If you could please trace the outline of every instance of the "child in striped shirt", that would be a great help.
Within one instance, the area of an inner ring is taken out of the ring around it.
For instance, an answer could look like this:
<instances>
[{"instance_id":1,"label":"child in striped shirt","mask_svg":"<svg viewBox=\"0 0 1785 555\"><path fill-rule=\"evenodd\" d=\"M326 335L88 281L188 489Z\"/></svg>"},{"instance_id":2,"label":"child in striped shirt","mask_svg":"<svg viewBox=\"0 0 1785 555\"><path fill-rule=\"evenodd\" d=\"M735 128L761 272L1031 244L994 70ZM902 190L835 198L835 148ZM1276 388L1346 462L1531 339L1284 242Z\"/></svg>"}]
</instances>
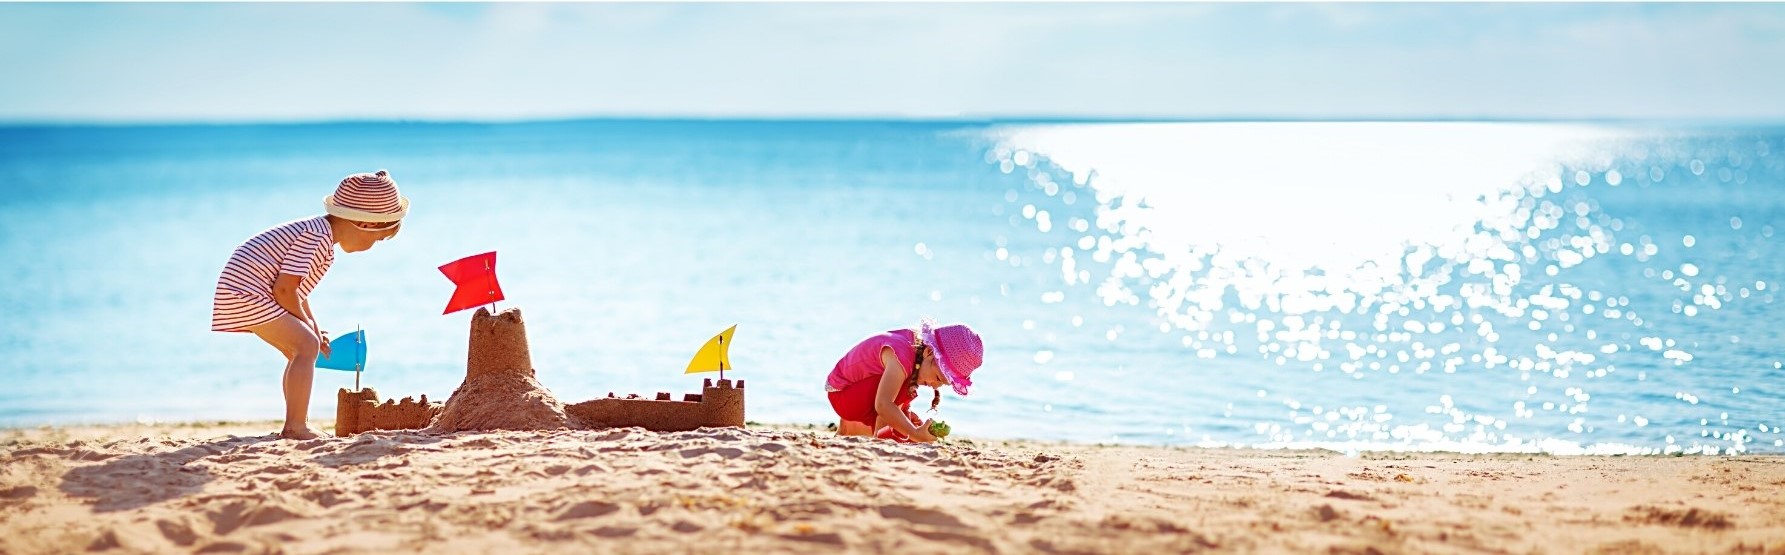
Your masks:
<instances>
[{"instance_id":1,"label":"child in striped shirt","mask_svg":"<svg viewBox=\"0 0 1785 555\"><path fill-rule=\"evenodd\" d=\"M328 435L308 426L307 417L317 354L328 354L328 337L320 328L306 299L333 263L336 244L347 253L369 250L376 242L395 236L410 204L384 169L373 173L352 174L341 181L334 194L324 197L325 214L280 224L255 235L236 248L223 269L214 294L212 329L219 332L251 332L280 352L287 359L282 380L286 407L282 437L302 440Z\"/></svg>"}]
</instances>

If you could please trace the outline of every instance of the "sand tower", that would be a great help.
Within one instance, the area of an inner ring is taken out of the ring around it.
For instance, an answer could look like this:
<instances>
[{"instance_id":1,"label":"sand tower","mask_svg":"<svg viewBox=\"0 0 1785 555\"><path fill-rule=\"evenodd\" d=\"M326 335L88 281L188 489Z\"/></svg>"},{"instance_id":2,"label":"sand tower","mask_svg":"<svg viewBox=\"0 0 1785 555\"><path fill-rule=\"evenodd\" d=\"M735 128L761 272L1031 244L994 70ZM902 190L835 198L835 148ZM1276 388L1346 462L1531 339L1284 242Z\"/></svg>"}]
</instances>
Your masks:
<instances>
[{"instance_id":1,"label":"sand tower","mask_svg":"<svg viewBox=\"0 0 1785 555\"><path fill-rule=\"evenodd\" d=\"M537 381L531 362L524 322L519 309L511 308L493 316L486 308L479 308L472 318L465 380L454 392L428 430L433 433L472 430L531 430L568 428L570 424L563 404Z\"/></svg>"}]
</instances>

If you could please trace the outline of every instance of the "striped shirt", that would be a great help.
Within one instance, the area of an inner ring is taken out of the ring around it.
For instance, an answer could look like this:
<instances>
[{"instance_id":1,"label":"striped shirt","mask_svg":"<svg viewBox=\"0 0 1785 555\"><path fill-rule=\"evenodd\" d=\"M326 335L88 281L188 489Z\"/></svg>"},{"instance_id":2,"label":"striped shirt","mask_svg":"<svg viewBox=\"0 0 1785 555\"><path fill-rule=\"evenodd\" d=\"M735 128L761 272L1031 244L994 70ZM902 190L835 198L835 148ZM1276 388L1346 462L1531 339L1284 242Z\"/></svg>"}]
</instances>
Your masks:
<instances>
[{"instance_id":1,"label":"striped shirt","mask_svg":"<svg viewBox=\"0 0 1785 555\"><path fill-rule=\"evenodd\" d=\"M299 297L307 297L330 267L334 259L334 243L331 229L326 216L316 216L280 224L257 234L235 249L220 275L214 297L212 330L223 332L242 332L288 313L273 298L272 287L279 274L300 276L298 291Z\"/></svg>"}]
</instances>

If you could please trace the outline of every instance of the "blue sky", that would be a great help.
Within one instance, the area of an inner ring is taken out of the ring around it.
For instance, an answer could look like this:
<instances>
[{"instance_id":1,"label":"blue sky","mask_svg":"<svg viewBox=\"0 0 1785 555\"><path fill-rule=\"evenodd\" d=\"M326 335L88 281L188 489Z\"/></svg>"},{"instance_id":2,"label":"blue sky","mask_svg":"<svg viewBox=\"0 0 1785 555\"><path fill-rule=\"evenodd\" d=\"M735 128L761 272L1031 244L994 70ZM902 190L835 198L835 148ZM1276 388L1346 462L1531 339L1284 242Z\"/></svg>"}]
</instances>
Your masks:
<instances>
[{"instance_id":1,"label":"blue sky","mask_svg":"<svg viewBox=\"0 0 1785 555\"><path fill-rule=\"evenodd\" d=\"M620 4L0 4L0 122L295 121L350 119L506 120L596 116L776 117L1560 118L1785 120L1785 4Z\"/></svg>"}]
</instances>

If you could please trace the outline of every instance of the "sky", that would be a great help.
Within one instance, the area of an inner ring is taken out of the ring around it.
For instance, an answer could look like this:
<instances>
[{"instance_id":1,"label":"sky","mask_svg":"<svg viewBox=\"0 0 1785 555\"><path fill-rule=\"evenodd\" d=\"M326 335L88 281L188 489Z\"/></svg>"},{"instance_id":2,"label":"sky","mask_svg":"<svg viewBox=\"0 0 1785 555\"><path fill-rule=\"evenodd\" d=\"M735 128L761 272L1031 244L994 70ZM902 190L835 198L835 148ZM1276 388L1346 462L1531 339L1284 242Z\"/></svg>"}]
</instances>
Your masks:
<instances>
[{"instance_id":1,"label":"sky","mask_svg":"<svg viewBox=\"0 0 1785 555\"><path fill-rule=\"evenodd\" d=\"M721 4L0 4L0 123L173 122L264 122L350 120L527 120L590 117L811 118L1516 119L1785 120L1785 4L1300 4L1070 3L914 4L859 3Z\"/></svg>"}]
</instances>

